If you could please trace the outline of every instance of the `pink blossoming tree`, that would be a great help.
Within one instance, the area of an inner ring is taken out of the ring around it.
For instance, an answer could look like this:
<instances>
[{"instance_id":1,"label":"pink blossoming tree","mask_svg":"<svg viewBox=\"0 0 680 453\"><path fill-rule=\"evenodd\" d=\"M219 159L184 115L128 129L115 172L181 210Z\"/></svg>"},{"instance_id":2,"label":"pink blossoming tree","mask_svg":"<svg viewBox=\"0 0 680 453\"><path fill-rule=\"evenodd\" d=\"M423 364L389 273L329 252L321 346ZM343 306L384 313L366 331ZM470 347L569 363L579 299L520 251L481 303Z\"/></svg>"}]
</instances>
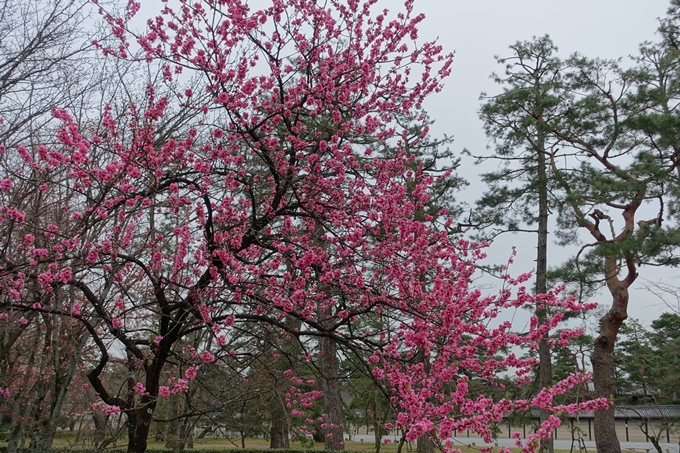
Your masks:
<instances>
[{"instance_id":1,"label":"pink blossoming tree","mask_svg":"<svg viewBox=\"0 0 680 453\"><path fill-rule=\"evenodd\" d=\"M121 108L107 106L98 125L78 124L70 112L55 107L52 115L62 123L54 144L3 149L0 203L2 247L0 307L12 323L31 311L58 314L82 322L98 348L98 358L88 373L88 380L103 402L96 407L108 413L124 412L128 420L129 452L144 452L158 400L187 391L206 364L234 359L233 338L258 329L282 332L282 337L319 339L298 359L337 367L338 348L357 360L392 401L398 427L405 429L409 440L428 435L453 452L456 447L446 440L456 431L469 429L490 440L489 422L499 422L506 412L535 405L554 411L578 409L552 405L553 397L587 377L574 375L529 401L495 400L468 392L468 373L492 383L498 372L510 369L525 378L534 361L499 352L521 345L532 347L562 320L559 313L540 325L535 319L527 333L515 333L510 323L491 321L507 310L538 304L572 310L588 309L553 291L533 297L520 285L530 277L508 278L500 294L485 296L471 284L484 247L447 234L452 221L445 213L425 214L436 178L424 170L409 150L425 137L413 137L395 120L419 109L426 97L439 91L453 59L434 42L419 42L417 27L423 19L408 0L399 14L378 10L377 0L275 0L259 11L240 0L208 0L192 3L181 0L176 10L167 5L142 33L132 33L128 23L141 6L131 0L121 17L100 10L113 29L113 40L96 43L106 55L160 68L161 79L147 86L145 98ZM286 398L288 415L303 420L312 400L322 395L293 373L283 373L292 383ZM127 391L117 394L104 378L112 354L123 355L128 369ZM529 452L560 423L555 415L524 445ZM198 348L181 348L183 340L196 331L207 331L212 339ZM163 372L171 358L181 365L170 380ZM361 320L379 316L384 322L375 325ZM343 427L330 420L331 435Z\"/></svg>"}]
</instances>

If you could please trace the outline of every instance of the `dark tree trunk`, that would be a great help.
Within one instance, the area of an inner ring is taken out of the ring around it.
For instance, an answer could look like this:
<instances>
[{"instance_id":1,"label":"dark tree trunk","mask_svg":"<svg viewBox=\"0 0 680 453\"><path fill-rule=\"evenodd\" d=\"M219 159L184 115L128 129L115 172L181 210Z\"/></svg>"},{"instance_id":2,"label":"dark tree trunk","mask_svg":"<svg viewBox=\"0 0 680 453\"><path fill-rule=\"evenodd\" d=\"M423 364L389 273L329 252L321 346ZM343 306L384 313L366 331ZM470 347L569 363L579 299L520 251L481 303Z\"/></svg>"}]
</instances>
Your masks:
<instances>
[{"instance_id":1,"label":"dark tree trunk","mask_svg":"<svg viewBox=\"0 0 680 453\"><path fill-rule=\"evenodd\" d=\"M552 370L550 346L548 345L547 335L539 342L539 370L540 384L542 388L549 388L552 384ZM554 453L554 442L552 437L541 441L541 453ZM552 412L545 410L541 410L540 415L540 423L547 421Z\"/></svg>"},{"instance_id":2,"label":"dark tree trunk","mask_svg":"<svg viewBox=\"0 0 680 453\"><path fill-rule=\"evenodd\" d=\"M399 442L396 453L402 453L404 444L405 444L406 440L405 434L402 433L402 435Z\"/></svg>"},{"instance_id":3,"label":"dark tree trunk","mask_svg":"<svg viewBox=\"0 0 680 453\"><path fill-rule=\"evenodd\" d=\"M314 424L315 428L312 435L313 437L314 442L323 443L324 443L324 430L318 425L320 424ZM367 435L368 433L368 428L367 430Z\"/></svg>"},{"instance_id":4,"label":"dark tree trunk","mask_svg":"<svg viewBox=\"0 0 680 453\"><path fill-rule=\"evenodd\" d=\"M144 407L138 409L129 411L127 412L128 420L128 453L144 453L147 448L147 442L151 424L152 412L150 412Z\"/></svg>"}]
</instances>

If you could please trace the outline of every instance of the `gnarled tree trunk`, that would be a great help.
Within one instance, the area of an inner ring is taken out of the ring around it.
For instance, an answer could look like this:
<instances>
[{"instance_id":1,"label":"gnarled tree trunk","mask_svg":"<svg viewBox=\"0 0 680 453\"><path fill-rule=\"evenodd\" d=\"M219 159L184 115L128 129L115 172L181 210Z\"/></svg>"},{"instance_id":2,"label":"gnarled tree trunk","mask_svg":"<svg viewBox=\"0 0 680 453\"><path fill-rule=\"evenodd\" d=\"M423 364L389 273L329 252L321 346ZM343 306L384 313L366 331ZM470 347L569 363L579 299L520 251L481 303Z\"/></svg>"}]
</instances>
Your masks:
<instances>
[{"instance_id":1,"label":"gnarled tree trunk","mask_svg":"<svg viewBox=\"0 0 680 453\"><path fill-rule=\"evenodd\" d=\"M618 263L615 257L607 256L605 260L605 269L607 277L607 286L613 298L612 305L608 312L601 320L601 328L600 335L595 339L591 362L593 369L594 397L612 399L614 395L614 388L612 376L612 355L615 343L620 326L627 317L627 309L629 298L629 288L637 276L633 264L629 263L629 271L627 276L624 280L618 279ZM620 443L616 434L614 414L614 406L607 409L596 411L594 419L594 433L597 451L599 453L621 453Z\"/></svg>"}]
</instances>

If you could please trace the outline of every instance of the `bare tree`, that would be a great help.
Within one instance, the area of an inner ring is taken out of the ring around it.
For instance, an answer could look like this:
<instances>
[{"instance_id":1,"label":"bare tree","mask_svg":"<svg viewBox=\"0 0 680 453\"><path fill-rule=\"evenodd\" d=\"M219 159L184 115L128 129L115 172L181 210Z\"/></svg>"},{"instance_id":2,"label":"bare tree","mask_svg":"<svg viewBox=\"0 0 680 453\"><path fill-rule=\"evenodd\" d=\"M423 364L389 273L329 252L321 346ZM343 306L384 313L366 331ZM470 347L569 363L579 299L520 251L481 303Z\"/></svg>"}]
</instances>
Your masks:
<instances>
[{"instance_id":1,"label":"bare tree","mask_svg":"<svg viewBox=\"0 0 680 453\"><path fill-rule=\"evenodd\" d=\"M0 151L47 141L53 134L51 109L58 106L82 112L92 96L84 96L98 83L101 71L93 71L96 55L88 37L92 27L87 24L89 4L86 0L38 0L34 1L2 0L0 4ZM6 385L11 381L22 380L22 388L30 389L30 398L4 401L1 411L12 416L9 450L16 449L20 443L30 438L31 451L42 451L50 448L68 388L77 368L77 361L89 335L84 329L74 329L71 321L45 313L38 315L27 316L22 328L0 330L0 382ZM52 200L52 209L27 209L28 215L43 216L48 222L56 222L58 200ZM7 196L35 201L41 196L36 192L23 190L21 183L17 190ZM28 164L17 181L28 181L37 176ZM7 162L6 155L2 164L3 172L9 176ZM3 247L2 256L16 252ZM70 298L69 293L56 296Z\"/></svg>"},{"instance_id":2,"label":"bare tree","mask_svg":"<svg viewBox=\"0 0 680 453\"><path fill-rule=\"evenodd\" d=\"M0 4L0 145L7 148L34 141L39 137L44 137L44 127L51 119L50 111L55 106L77 108L84 101L83 93L93 85L91 65L96 55L92 50L85 21L88 17L88 2L84 0L40 0L27 2L16 0L2 0Z\"/></svg>"}]
</instances>

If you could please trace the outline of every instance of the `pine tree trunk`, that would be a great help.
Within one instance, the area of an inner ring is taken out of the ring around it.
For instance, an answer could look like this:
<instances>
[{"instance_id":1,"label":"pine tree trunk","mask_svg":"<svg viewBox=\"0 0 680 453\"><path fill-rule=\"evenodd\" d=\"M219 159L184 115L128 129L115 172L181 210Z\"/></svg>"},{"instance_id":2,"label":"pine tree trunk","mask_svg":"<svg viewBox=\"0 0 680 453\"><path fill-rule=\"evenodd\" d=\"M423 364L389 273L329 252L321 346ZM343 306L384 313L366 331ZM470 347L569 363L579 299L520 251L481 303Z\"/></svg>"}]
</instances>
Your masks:
<instances>
[{"instance_id":1,"label":"pine tree trunk","mask_svg":"<svg viewBox=\"0 0 680 453\"><path fill-rule=\"evenodd\" d=\"M269 409L271 421L270 430L270 448L290 448L290 432L288 418L284 405L284 399L281 395L287 391L275 376L271 381L271 385L273 388L273 396L269 405ZM281 347L287 355L294 356L300 353L295 338L289 337ZM277 375L283 372L285 368L273 357L273 350L266 344L263 353L273 363L278 363L272 367ZM301 322L294 317L290 316L284 320L290 332L301 327ZM244 404L244 413L245 411L245 402Z\"/></svg>"},{"instance_id":2,"label":"pine tree trunk","mask_svg":"<svg viewBox=\"0 0 680 453\"><path fill-rule=\"evenodd\" d=\"M275 449L290 448L289 441L289 430L286 421L285 413L280 403L276 397L271 410L270 444L270 448Z\"/></svg>"},{"instance_id":3,"label":"pine tree trunk","mask_svg":"<svg viewBox=\"0 0 680 453\"><path fill-rule=\"evenodd\" d=\"M374 393L371 394L373 403L372 408L372 415L374 434L375 453L380 453L381 449L382 442L381 435L381 429L380 424L377 417L378 415L378 410L377 395Z\"/></svg>"},{"instance_id":4,"label":"pine tree trunk","mask_svg":"<svg viewBox=\"0 0 680 453\"><path fill-rule=\"evenodd\" d=\"M325 419L324 438L324 449L330 451L344 450L343 409L343 403L340 392L339 369L339 362L337 356L337 344L333 339L323 335L320 339L320 348L321 358L320 363L321 387L323 394L323 403ZM322 323L327 327L333 317L333 306L328 304L333 296L331 289L322 284L319 286L329 299L323 302L318 308ZM315 222L315 243L323 236L324 229L321 223ZM321 277L317 269L317 280ZM321 243L322 248L325 243Z\"/></svg>"},{"instance_id":5,"label":"pine tree trunk","mask_svg":"<svg viewBox=\"0 0 680 453\"><path fill-rule=\"evenodd\" d=\"M343 414L343 404L340 393L339 372L339 363L337 357L337 347L333 339L326 337L322 337L321 342L321 383L323 394L323 398L324 412L326 416L325 423L326 423L324 443L324 450L335 451L344 449Z\"/></svg>"},{"instance_id":6,"label":"pine tree trunk","mask_svg":"<svg viewBox=\"0 0 680 453\"><path fill-rule=\"evenodd\" d=\"M97 411L93 411L92 416L94 427L93 439L94 447L98 448L102 442L104 442L106 438L106 417L103 412Z\"/></svg>"},{"instance_id":7,"label":"pine tree trunk","mask_svg":"<svg viewBox=\"0 0 680 453\"><path fill-rule=\"evenodd\" d=\"M550 347L547 340L547 335L539 342L539 370L540 384L542 388L549 388L552 384L552 368ZM554 441L552 437L542 440L540 449L541 453L554 453ZM543 409L540 412L540 421L541 423L547 420L551 414L551 412Z\"/></svg>"},{"instance_id":8,"label":"pine tree trunk","mask_svg":"<svg viewBox=\"0 0 680 453\"><path fill-rule=\"evenodd\" d=\"M591 356L591 361L593 368L594 396L597 398L605 398L610 399L613 395L613 381L611 376L613 343L603 335L600 335L595 342L594 350ZM619 441L616 435L614 413L614 406L608 409L595 411L594 420L594 436L598 453L620 453L621 449Z\"/></svg>"},{"instance_id":9,"label":"pine tree trunk","mask_svg":"<svg viewBox=\"0 0 680 453\"><path fill-rule=\"evenodd\" d=\"M547 267L548 209L547 166L546 157L543 152L537 152L537 158L538 194L539 198L536 273L536 294L541 294L547 292ZM539 342L539 378L541 388L547 388L552 386L552 367L550 347L548 343L548 333ZM542 440L540 449L541 453L554 453L554 446L553 437ZM538 322L544 322L547 316L546 309L537 309ZM547 421L552 412L545 410L540 410L540 423ZM544 148L545 138L541 132L538 142L540 147Z\"/></svg>"},{"instance_id":10,"label":"pine tree trunk","mask_svg":"<svg viewBox=\"0 0 680 453\"><path fill-rule=\"evenodd\" d=\"M632 273L627 280L620 280L613 274L607 281L608 288L613 297L612 306L609 311L601 320L601 331L594 343L594 349L590 359L593 369L594 397L599 398L605 398L611 401L614 395L614 388L612 374L612 355L619 328L627 316L627 308L629 296L628 289L636 275ZM621 453L621 446L616 434L614 412L613 406L608 409L595 411L594 420L594 433L597 451L599 453ZM605 264L608 273L612 273L617 261L612 257L606 257Z\"/></svg>"},{"instance_id":11,"label":"pine tree trunk","mask_svg":"<svg viewBox=\"0 0 680 453\"><path fill-rule=\"evenodd\" d=\"M434 453L435 449L434 442L430 438L430 434L426 433L417 438L417 447L416 449L417 453Z\"/></svg>"},{"instance_id":12,"label":"pine tree trunk","mask_svg":"<svg viewBox=\"0 0 680 453\"><path fill-rule=\"evenodd\" d=\"M373 425L374 433L374 437L375 453L380 453L382 444L380 425L374 417Z\"/></svg>"},{"instance_id":13,"label":"pine tree trunk","mask_svg":"<svg viewBox=\"0 0 680 453\"><path fill-rule=\"evenodd\" d=\"M185 422L181 417L184 413L185 403L185 395L177 395L172 397L170 408L170 418L173 420L168 423L166 431L164 448L171 449L175 453L183 452L186 446L184 429L183 429Z\"/></svg>"}]
</instances>

